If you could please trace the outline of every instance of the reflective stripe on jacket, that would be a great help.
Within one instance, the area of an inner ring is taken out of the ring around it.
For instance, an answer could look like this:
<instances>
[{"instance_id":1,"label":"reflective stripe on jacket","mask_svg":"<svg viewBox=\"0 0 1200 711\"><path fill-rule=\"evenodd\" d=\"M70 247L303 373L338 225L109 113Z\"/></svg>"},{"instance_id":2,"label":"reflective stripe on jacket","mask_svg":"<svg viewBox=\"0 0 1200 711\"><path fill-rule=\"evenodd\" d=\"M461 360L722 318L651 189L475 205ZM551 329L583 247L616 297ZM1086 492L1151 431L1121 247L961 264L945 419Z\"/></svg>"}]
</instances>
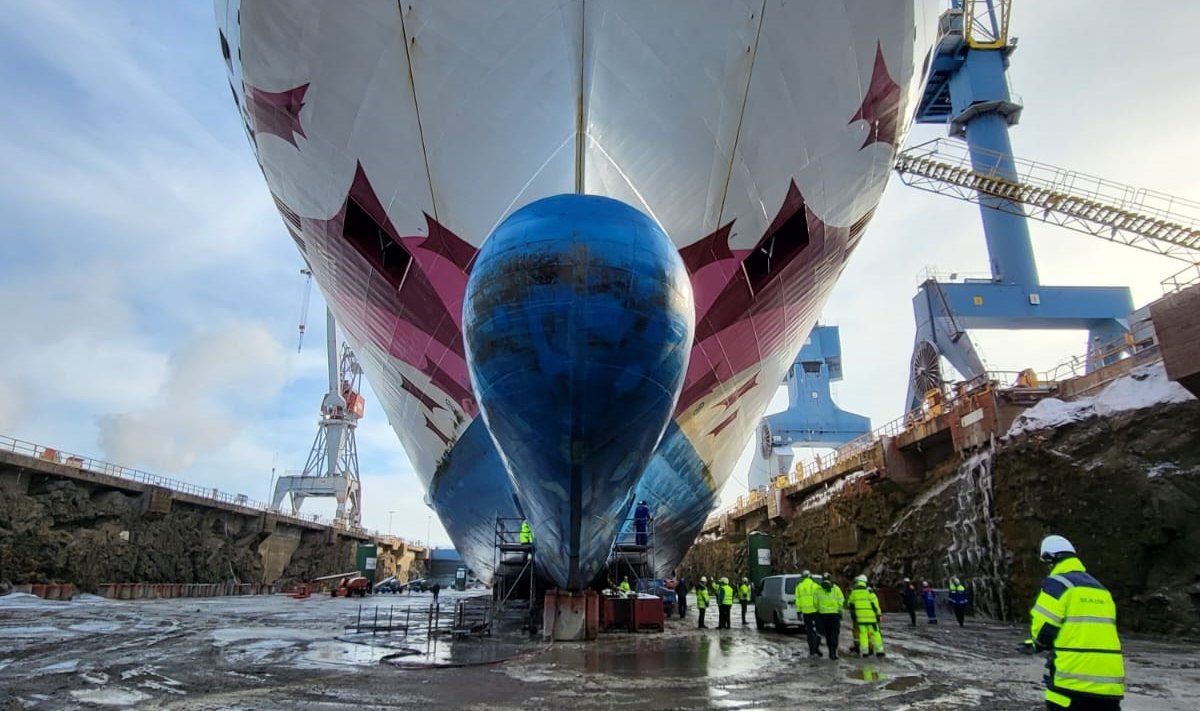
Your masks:
<instances>
[{"instance_id":1,"label":"reflective stripe on jacket","mask_svg":"<svg viewBox=\"0 0 1200 711\"><path fill-rule=\"evenodd\" d=\"M870 624L877 623L879 614L878 603L873 594L867 588L866 583L856 583L846 601L846 606L852 610L856 624Z\"/></svg>"},{"instance_id":2,"label":"reflective stripe on jacket","mask_svg":"<svg viewBox=\"0 0 1200 711\"><path fill-rule=\"evenodd\" d=\"M817 612L821 614L839 614L845 602L845 597L839 587L830 583L828 589L825 582L818 588L815 595Z\"/></svg>"},{"instance_id":3,"label":"reflective stripe on jacket","mask_svg":"<svg viewBox=\"0 0 1200 711\"><path fill-rule=\"evenodd\" d=\"M967 603L967 596L965 586L958 584L957 585L951 584L949 588L949 598L952 605L957 606L965 606Z\"/></svg>"},{"instance_id":4,"label":"reflective stripe on jacket","mask_svg":"<svg viewBox=\"0 0 1200 711\"><path fill-rule=\"evenodd\" d=\"M816 613L817 609L816 602L816 592L820 587L815 581L810 578L805 578L796 585L794 593L794 603L798 612L806 614L811 614Z\"/></svg>"},{"instance_id":5,"label":"reflective stripe on jacket","mask_svg":"<svg viewBox=\"0 0 1200 711\"><path fill-rule=\"evenodd\" d=\"M734 599L734 591L731 585L725 584L720 587L720 594L719 605L723 605L732 606Z\"/></svg>"},{"instance_id":6,"label":"reflective stripe on jacket","mask_svg":"<svg viewBox=\"0 0 1200 711\"><path fill-rule=\"evenodd\" d=\"M1060 692L1117 698L1124 696L1124 665L1116 624L1116 609L1110 593L1086 571L1079 558L1069 558L1059 562L1042 582L1041 590L1030 613L1032 637L1040 648L1053 650L1047 665L1047 699L1061 699Z\"/></svg>"}]
</instances>

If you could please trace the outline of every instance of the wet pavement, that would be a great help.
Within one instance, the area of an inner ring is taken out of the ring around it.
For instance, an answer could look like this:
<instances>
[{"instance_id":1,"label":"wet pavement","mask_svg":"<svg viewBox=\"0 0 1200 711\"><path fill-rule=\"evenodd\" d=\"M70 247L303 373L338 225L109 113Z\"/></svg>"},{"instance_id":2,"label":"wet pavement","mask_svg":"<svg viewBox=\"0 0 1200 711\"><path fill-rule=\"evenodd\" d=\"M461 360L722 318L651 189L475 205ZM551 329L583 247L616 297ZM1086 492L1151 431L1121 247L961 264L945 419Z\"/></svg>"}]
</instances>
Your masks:
<instances>
[{"instance_id":1,"label":"wet pavement","mask_svg":"<svg viewBox=\"0 0 1200 711\"><path fill-rule=\"evenodd\" d=\"M1041 709L1041 660L1016 651L1025 634L1017 626L970 620L965 628L949 625L909 627L895 615L884 621L887 658L850 659L848 629L843 628L843 659L809 658L803 637L739 626L731 630L696 630L694 620L670 620L665 634L605 634L598 642L545 644L515 636L453 640L450 635L427 634L429 595L377 596L361 601L320 597L296 601L283 596L116 602L87 596L72 602L51 602L17 594L0 598L0 709L298 709L405 708L530 709L687 708L736 709ZM1194 644L1125 639L1130 691L1123 708L1132 711L1200 708L1200 647ZM456 595L442 593L443 607L451 607Z\"/></svg>"}]
</instances>

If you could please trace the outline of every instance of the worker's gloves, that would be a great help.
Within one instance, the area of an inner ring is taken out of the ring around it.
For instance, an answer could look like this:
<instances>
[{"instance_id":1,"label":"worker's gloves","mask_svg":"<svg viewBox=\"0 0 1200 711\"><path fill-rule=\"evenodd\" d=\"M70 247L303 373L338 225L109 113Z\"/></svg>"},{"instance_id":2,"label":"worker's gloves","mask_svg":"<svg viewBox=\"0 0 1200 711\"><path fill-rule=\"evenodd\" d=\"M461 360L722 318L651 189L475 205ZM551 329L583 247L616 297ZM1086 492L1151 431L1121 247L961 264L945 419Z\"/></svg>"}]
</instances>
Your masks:
<instances>
[{"instance_id":1,"label":"worker's gloves","mask_svg":"<svg viewBox=\"0 0 1200 711\"><path fill-rule=\"evenodd\" d=\"M1036 642L1032 639L1027 639L1019 645L1019 649L1023 654L1030 655L1036 654L1039 651Z\"/></svg>"}]
</instances>

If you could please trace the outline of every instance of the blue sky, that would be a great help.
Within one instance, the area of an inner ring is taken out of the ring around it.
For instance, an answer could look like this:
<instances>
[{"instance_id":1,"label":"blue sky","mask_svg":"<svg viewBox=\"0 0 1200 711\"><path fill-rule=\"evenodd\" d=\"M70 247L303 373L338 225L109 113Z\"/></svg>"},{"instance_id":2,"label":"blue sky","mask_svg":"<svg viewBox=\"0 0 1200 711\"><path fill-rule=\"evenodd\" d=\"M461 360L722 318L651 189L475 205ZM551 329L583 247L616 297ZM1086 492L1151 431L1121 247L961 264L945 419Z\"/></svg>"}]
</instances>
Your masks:
<instances>
[{"instance_id":1,"label":"blue sky","mask_svg":"<svg viewBox=\"0 0 1200 711\"><path fill-rule=\"evenodd\" d=\"M0 121L0 206L7 221L0 245L0 309L0 433L265 500L272 470L300 469L311 445L323 383L323 305L314 289L305 351L296 355L296 328L302 296L301 260L282 227L231 103L210 4L116 0L33 2L5 1L0 28L0 88L8 99ZM1200 23L1200 5L1162 2L1151 13L1128 3L1017 0L1013 33L1022 39L1009 76L1028 108L1012 137L1017 154L1185 197L1200 198L1200 146L1193 127L1200 110L1200 53L1189 32ZM881 424L901 414L912 329L910 300L923 267L983 272L986 260L976 207L908 189L893 180L871 227L834 293L825 316L842 327L846 380L836 387L841 404ZM369 392L368 415L358 432L367 525L415 539L448 540L430 515L402 450ZM1159 281L1175 270L1174 263L1053 227L1034 225L1035 246L1044 283L1131 285L1138 305L1159 295ZM991 333L978 339L988 363L996 368L1049 367L1080 350L1082 334L1023 336ZM919 127L909 144L942 135L937 128ZM744 466L732 478L726 501L745 483Z\"/></svg>"}]
</instances>

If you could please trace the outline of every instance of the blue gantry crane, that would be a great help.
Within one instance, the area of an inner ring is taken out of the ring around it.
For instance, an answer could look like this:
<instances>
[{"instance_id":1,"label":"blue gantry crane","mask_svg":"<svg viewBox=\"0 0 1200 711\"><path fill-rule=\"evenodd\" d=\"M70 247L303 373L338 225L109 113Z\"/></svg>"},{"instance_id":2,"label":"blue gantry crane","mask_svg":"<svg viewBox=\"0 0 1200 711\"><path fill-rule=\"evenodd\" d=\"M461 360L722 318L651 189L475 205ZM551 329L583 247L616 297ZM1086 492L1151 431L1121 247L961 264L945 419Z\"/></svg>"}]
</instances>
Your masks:
<instances>
[{"instance_id":1,"label":"blue gantry crane","mask_svg":"<svg viewBox=\"0 0 1200 711\"><path fill-rule=\"evenodd\" d=\"M765 486L776 476L789 474L793 460L793 447L832 448L846 443L870 431L870 418L842 410L832 400L830 383L842 380L842 368L840 336L838 326L818 325L813 330L794 361L785 379L788 393L788 407L785 411L766 416L761 420L748 483L750 490Z\"/></svg>"},{"instance_id":2,"label":"blue gantry crane","mask_svg":"<svg viewBox=\"0 0 1200 711\"><path fill-rule=\"evenodd\" d=\"M966 380L985 374L985 368L966 333L970 329L1068 329L1088 331L1089 353L1102 353L1093 365L1112 355L1123 344L1128 328L1127 317L1134 307L1128 287L1065 287L1040 284L1027 221L1019 200L986 192L978 197L990 264L991 278L948 283L929 278L920 287L913 301L917 325L907 400L908 409L919 407L928 391L941 388L940 357L944 357ZM916 111L916 122L948 124L950 136L966 141L973 172L1016 185L1019 181L1009 138L1009 127L1017 124L1022 108L1010 92L1005 72L1016 43L1008 39L1010 0L956 0L941 18L940 37L934 51L923 95Z\"/></svg>"}]
</instances>

